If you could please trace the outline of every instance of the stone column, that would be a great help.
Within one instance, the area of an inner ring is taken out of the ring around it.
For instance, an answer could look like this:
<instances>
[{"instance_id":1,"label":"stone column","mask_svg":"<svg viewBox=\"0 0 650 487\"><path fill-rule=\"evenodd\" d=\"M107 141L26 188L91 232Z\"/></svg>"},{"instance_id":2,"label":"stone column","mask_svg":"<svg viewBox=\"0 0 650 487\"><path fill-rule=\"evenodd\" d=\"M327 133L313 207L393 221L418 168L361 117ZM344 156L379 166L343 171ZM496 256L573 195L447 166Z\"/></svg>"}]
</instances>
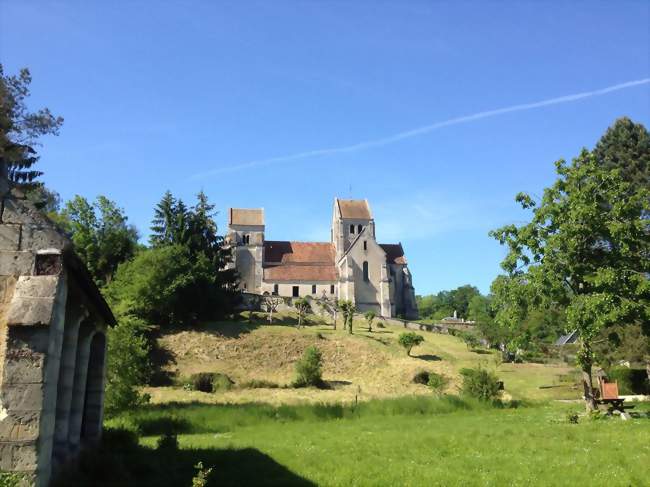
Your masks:
<instances>
[{"instance_id":1,"label":"stone column","mask_svg":"<svg viewBox=\"0 0 650 487\"><path fill-rule=\"evenodd\" d=\"M76 455L79 450L87 381L88 364L89 360L91 339L95 331L94 326L85 323L80 326L75 365L74 383L68 424L68 450L70 455Z\"/></svg>"},{"instance_id":2,"label":"stone column","mask_svg":"<svg viewBox=\"0 0 650 487\"><path fill-rule=\"evenodd\" d=\"M84 406L84 414L82 422L82 426L81 437L84 442L96 442L100 437L102 429L103 409L104 386L106 367L106 350L107 342L104 333L99 331L94 334L90 347L90 354L88 366L86 393L86 398Z\"/></svg>"},{"instance_id":3,"label":"stone column","mask_svg":"<svg viewBox=\"0 0 650 487\"><path fill-rule=\"evenodd\" d=\"M386 317L391 317L390 289L390 279L387 264L382 264L381 270L380 285L380 303L381 311L380 309L381 316Z\"/></svg>"},{"instance_id":4,"label":"stone column","mask_svg":"<svg viewBox=\"0 0 650 487\"><path fill-rule=\"evenodd\" d=\"M81 321L89 315L85 307L78 305L73 307L69 305L66 314L66 321L64 329L64 336L58 386L55 429L54 436L54 461L60 465L66 462L68 451L68 438L70 411L72 402L78 339Z\"/></svg>"},{"instance_id":5,"label":"stone column","mask_svg":"<svg viewBox=\"0 0 650 487\"><path fill-rule=\"evenodd\" d=\"M25 473L37 485L47 485L50 479L52 450L60 359L67 292L65 275L51 276L22 276L18 278L7 318L7 341L0 399L0 469Z\"/></svg>"}]
</instances>

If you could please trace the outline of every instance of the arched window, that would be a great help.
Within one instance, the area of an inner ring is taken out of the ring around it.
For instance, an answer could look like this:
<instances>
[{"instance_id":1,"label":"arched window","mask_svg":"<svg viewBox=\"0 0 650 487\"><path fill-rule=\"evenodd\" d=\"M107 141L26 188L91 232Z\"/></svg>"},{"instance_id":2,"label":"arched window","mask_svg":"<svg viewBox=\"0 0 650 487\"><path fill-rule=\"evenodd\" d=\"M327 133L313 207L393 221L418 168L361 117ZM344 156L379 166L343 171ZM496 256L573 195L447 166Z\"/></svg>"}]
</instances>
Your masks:
<instances>
[{"instance_id":1,"label":"arched window","mask_svg":"<svg viewBox=\"0 0 650 487\"><path fill-rule=\"evenodd\" d=\"M351 224L350 227L350 234L354 234L355 232L355 228L354 224Z\"/></svg>"},{"instance_id":2,"label":"arched window","mask_svg":"<svg viewBox=\"0 0 650 487\"><path fill-rule=\"evenodd\" d=\"M369 281L369 274L368 267L368 263L369 262L365 261L363 263L363 280L367 282Z\"/></svg>"},{"instance_id":3,"label":"arched window","mask_svg":"<svg viewBox=\"0 0 650 487\"><path fill-rule=\"evenodd\" d=\"M360 233L361 233L363 229L363 226L359 224L357 228L359 234Z\"/></svg>"}]
</instances>

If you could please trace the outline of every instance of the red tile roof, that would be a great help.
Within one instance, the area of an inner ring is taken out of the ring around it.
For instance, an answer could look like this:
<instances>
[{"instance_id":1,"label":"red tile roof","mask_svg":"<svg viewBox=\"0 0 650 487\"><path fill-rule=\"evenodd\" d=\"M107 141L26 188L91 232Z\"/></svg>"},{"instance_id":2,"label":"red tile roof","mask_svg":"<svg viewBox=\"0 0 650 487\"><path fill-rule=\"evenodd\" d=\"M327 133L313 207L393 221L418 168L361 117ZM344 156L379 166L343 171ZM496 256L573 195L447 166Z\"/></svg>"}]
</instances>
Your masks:
<instances>
[{"instance_id":1,"label":"red tile roof","mask_svg":"<svg viewBox=\"0 0 650 487\"><path fill-rule=\"evenodd\" d=\"M270 241L264 241L264 280L271 281L336 281L337 277L335 265L335 252L332 243L307 242Z\"/></svg>"},{"instance_id":2,"label":"red tile roof","mask_svg":"<svg viewBox=\"0 0 650 487\"><path fill-rule=\"evenodd\" d=\"M399 244L380 244L380 247L385 251L386 255L386 259L387 263L390 263L406 265L407 263L401 243Z\"/></svg>"}]
</instances>

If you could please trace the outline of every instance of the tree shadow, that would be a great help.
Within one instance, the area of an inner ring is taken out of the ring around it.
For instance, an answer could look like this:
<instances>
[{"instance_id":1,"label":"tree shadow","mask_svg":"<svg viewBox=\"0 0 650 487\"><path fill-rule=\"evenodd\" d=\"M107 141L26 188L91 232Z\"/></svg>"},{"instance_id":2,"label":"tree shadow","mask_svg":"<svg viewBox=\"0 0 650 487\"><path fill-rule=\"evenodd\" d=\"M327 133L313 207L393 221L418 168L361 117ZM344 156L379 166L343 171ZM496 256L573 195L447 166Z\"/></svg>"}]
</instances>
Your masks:
<instances>
[{"instance_id":1,"label":"tree shadow","mask_svg":"<svg viewBox=\"0 0 650 487\"><path fill-rule=\"evenodd\" d=\"M492 352L486 350L480 349L472 349L471 352L482 355L488 355L492 353Z\"/></svg>"},{"instance_id":2,"label":"tree shadow","mask_svg":"<svg viewBox=\"0 0 650 487\"><path fill-rule=\"evenodd\" d=\"M336 389L340 388L344 386L347 386L352 384L352 382L344 380L327 380L323 382L327 385L327 389Z\"/></svg>"},{"instance_id":3,"label":"tree shadow","mask_svg":"<svg viewBox=\"0 0 650 487\"><path fill-rule=\"evenodd\" d=\"M427 361L442 361L442 358L436 355L432 354L422 354L424 355L418 355L413 357L415 358Z\"/></svg>"}]
</instances>

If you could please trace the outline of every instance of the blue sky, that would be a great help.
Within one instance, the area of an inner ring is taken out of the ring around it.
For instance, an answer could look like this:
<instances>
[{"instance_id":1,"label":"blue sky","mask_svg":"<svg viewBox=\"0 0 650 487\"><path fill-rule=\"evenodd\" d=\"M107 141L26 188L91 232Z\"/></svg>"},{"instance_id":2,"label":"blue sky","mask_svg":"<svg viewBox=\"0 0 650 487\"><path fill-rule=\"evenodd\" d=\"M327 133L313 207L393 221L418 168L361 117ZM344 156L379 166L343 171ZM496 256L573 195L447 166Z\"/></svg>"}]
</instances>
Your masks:
<instances>
[{"instance_id":1,"label":"blue sky","mask_svg":"<svg viewBox=\"0 0 650 487\"><path fill-rule=\"evenodd\" d=\"M313 1L233 2L183 1L43 2L3 0L0 4L0 60L9 74L26 65L33 72L32 107L46 106L66 119L60 136L43 139L41 164L46 184L68 199L77 194L91 198L104 193L125 209L131 221L146 235L155 204L167 188L188 201L202 188L222 211L218 220L223 231L228 206L265 207L268 239L328 240L333 197L367 198L373 210L380 242L403 242L420 295L471 283L486 293L505 251L486 234L491 228L524 221L527 215L514 204L514 195L521 190L539 195L553 179L553 160L574 157L583 146L591 147L616 118L625 115L650 127L650 84L645 83L596 96L466 121L385 144L294 159L284 157L315 150L348 147L463 116L595 90L650 77L650 2L463 2ZM240 168L251 161L281 160Z\"/></svg>"}]
</instances>

